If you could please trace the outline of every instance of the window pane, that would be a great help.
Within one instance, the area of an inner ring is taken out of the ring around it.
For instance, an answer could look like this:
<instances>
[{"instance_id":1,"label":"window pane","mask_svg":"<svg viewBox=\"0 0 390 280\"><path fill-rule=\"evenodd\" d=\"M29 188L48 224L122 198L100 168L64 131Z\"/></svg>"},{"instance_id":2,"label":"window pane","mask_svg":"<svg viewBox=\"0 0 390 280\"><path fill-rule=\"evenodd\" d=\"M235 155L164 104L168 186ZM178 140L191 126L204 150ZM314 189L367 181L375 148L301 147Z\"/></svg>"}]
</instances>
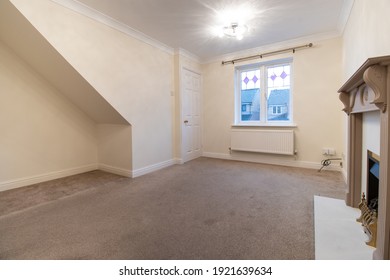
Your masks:
<instances>
[{"instance_id":1,"label":"window pane","mask_svg":"<svg viewBox=\"0 0 390 280\"><path fill-rule=\"evenodd\" d=\"M249 70L251 71L246 71L241 73L241 89L244 90L249 89L253 89L260 88L260 70Z\"/></svg>"},{"instance_id":2,"label":"window pane","mask_svg":"<svg viewBox=\"0 0 390 280\"><path fill-rule=\"evenodd\" d=\"M258 89L244 89L246 90L241 90L241 121L259 121L260 119L260 90Z\"/></svg>"},{"instance_id":3,"label":"window pane","mask_svg":"<svg viewBox=\"0 0 390 280\"><path fill-rule=\"evenodd\" d=\"M261 70L257 69L250 70L241 72L241 121L260 121L260 71Z\"/></svg>"},{"instance_id":4,"label":"window pane","mask_svg":"<svg viewBox=\"0 0 390 280\"><path fill-rule=\"evenodd\" d=\"M290 117L289 113L290 109L290 65L278 65L280 66L268 67L267 72L268 77L267 82L267 121L289 121Z\"/></svg>"}]
</instances>

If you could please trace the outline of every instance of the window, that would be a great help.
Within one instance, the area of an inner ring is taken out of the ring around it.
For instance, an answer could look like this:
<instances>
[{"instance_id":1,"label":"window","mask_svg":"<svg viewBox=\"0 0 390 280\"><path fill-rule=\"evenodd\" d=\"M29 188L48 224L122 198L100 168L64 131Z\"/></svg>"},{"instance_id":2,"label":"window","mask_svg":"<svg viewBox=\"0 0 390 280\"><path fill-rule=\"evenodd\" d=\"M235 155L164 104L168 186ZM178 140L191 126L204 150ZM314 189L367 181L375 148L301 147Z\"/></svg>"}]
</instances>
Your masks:
<instances>
[{"instance_id":1,"label":"window","mask_svg":"<svg viewBox=\"0 0 390 280\"><path fill-rule=\"evenodd\" d=\"M263 125L281 123L292 123L291 93L291 69L292 59L288 60L282 60L261 64L256 64L238 67L236 69L236 109L235 124L244 124Z\"/></svg>"},{"instance_id":2,"label":"window","mask_svg":"<svg viewBox=\"0 0 390 280\"><path fill-rule=\"evenodd\" d=\"M271 109L272 107L272 114L275 115L280 115L282 111L282 106L270 106Z\"/></svg>"}]
</instances>

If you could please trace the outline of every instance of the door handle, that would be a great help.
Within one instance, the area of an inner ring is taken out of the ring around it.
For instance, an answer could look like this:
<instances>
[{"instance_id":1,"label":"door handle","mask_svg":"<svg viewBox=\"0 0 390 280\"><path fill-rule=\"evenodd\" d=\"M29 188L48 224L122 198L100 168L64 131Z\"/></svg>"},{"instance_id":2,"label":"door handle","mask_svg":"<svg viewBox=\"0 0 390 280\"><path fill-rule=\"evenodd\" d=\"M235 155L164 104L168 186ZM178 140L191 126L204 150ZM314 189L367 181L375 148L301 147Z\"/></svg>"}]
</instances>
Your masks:
<instances>
[{"instance_id":1,"label":"door handle","mask_svg":"<svg viewBox=\"0 0 390 280\"><path fill-rule=\"evenodd\" d=\"M188 124L189 121L188 120L184 120L184 124Z\"/></svg>"}]
</instances>

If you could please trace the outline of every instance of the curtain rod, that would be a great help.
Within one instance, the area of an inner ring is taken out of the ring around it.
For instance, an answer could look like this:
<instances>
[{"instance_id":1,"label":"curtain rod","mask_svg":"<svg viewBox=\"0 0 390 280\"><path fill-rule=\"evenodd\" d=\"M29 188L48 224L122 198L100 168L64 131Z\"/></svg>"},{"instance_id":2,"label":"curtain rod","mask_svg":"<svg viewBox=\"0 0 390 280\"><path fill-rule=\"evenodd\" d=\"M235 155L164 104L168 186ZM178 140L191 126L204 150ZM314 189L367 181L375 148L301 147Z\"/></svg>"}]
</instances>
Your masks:
<instances>
[{"instance_id":1,"label":"curtain rod","mask_svg":"<svg viewBox=\"0 0 390 280\"><path fill-rule=\"evenodd\" d=\"M305 48L309 48L313 46L312 42L308 44L299 46L270 52L257 55L249 56L226 61L222 61L222 65L230 64L234 64L237 62L238 62L255 59L262 58L268 56L284 53L291 51L294 53L297 50Z\"/></svg>"}]
</instances>

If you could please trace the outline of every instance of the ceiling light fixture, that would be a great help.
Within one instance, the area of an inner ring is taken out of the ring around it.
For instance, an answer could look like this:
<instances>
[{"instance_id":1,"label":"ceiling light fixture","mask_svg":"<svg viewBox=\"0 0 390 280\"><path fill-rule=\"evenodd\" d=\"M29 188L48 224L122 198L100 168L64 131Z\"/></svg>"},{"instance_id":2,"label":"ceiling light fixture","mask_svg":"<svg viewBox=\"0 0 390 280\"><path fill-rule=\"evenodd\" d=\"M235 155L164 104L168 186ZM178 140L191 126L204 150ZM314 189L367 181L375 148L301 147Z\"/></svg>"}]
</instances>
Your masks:
<instances>
[{"instance_id":1,"label":"ceiling light fixture","mask_svg":"<svg viewBox=\"0 0 390 280\"><path fill-rule=\"evenodd\" d=\"M259 10L253 4L247 3L236 6L228 6L220 10L216 10L216 24L211 30L214 35L221 38L225 37L232 38L239 40L242 40L244 36L250 31L247 24L255 17L255 11Z\"/></svg>"},{"instance_id":2,"label":"ceiling light fixture","mask_svg":"<svg viewBox=\"0 0 390 280\"><path fill-rule=\"evenodd\" d=\"M232 23L228 25L223 27L220 36L221 37L225 36L230 37L236 38L237 40L241 40L243 39L243 35L247 32L248 28L246 25L237 23Z\"/></svg>"}]
</instances>

